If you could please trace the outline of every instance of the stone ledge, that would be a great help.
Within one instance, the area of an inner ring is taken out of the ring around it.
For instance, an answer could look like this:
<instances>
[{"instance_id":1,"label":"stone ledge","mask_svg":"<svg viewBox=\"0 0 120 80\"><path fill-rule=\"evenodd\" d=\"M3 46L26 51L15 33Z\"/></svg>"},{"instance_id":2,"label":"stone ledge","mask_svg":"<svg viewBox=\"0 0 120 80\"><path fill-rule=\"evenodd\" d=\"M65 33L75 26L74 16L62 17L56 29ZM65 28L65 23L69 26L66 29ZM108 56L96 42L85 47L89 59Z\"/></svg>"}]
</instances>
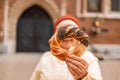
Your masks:
<instances>
[{"instance_id":1,"label":"stone ledge","mask_svg":"<svg viewBox=\"0 0 120 80\"><path fill-rule=\"evenodd\" d=\"M5 44L0 44L0 54L8 52L7 51L7 46L3 45Z\"/></svg>"}]
</instances>

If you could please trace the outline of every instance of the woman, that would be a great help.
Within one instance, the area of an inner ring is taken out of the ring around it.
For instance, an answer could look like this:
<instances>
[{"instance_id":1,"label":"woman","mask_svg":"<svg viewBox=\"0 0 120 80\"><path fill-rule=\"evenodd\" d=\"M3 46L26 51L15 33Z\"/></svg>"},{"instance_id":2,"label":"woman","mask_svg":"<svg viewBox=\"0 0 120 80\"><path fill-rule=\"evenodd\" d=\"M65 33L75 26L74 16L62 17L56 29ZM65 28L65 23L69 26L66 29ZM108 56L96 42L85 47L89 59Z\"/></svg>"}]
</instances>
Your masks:
<instances>
[{"instance_id":1,"label":"woman","mask_svg":"<svg viewBox=\"0 0 120 80\"><path fill-rule=\"evenodd\" d=\"M80 24L78 20L74 17L70 15L66 15L64 16L60 16L62 17L58 18L54 25L55 30L55 34L53 35L49 41L51 51L49 52L44 53L44 54L41 59L36 68L31 78L31 80L102 80L101 72L99 67L98 60L92 53L86 50L87 47L89 42L89 38L87 34L80 30Z\"/></svg>"}]
</instances>

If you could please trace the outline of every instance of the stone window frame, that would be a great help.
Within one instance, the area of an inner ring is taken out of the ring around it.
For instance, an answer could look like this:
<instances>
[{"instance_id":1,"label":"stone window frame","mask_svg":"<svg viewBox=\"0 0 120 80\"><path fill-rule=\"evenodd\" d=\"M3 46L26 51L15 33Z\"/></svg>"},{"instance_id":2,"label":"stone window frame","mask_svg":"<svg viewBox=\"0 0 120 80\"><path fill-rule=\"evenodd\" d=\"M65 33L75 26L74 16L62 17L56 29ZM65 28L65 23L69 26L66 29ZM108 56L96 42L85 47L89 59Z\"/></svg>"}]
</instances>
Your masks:
<instances>
[{"instance_id":1,"label":"stone window frame","mask_svg":"<svg viewBox=\"0 0 120 80\"><path fill-rule=\"evenodd\" d=\"M120 19L120 12L115 12L111 10L111 0L102 0L101 5L102 5L101 8L102 9L101 12L88 12L87 9L87 0L77 0L76 3L76 14L78 18L90 18L97 17L101 18L114 19Z\"/></svg>"}]
</instances>

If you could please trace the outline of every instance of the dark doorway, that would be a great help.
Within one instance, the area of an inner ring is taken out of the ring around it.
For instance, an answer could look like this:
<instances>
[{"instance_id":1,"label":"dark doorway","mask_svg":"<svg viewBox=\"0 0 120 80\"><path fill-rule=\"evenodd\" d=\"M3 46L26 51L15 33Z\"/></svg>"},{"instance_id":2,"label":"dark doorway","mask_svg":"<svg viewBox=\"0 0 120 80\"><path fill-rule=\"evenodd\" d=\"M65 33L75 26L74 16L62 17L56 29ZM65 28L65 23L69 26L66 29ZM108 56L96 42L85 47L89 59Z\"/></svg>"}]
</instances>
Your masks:
<instances>
[{"instance_id":1,"label":"dark doorway","mask_svg":"<svg viewBox=\"0 0 120 80\"><path fill-rule=\"evenodd\" d=\"M52 36L53 32L53 23L51 18L46 11L39 7L40 6L34 5L36 6L33 6L26 10L20 17L17 24L17 42L16 40L17 44L17 50L15 51L20 52L44 52L49 50L49 46L48 41L51 36Z\"/></svg>"}]
</instances>

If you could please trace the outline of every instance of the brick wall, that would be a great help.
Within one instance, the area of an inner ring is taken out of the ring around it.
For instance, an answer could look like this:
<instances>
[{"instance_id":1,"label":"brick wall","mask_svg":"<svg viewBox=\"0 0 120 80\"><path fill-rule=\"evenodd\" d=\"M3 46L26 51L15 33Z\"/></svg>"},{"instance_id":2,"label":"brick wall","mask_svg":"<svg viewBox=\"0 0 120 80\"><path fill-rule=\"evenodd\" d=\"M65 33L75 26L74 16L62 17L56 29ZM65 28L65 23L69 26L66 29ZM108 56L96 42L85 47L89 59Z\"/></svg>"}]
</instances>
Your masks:
<instances>
[{"instance_id":1,"label":"brick wall","mask_svg":"<svg viewBox=\"0 0 120 80\"><path fill-rule=\"evenodd\" d=\"M14 3L16 0L9 0L9 1L10 6L9 4L10 8Z\"/></svg>"},{"instance_id":2,"label":"brick wall","mask_svg":"<svg viewBox=\"0 0 120 80\"><path fill-rule=\"evenodd\" d=\"M100 27L103 28L107 28L108 30L109 31L105 33L101 33L96 36L91 36L90 33L89 33L92 26L92 24L94 20L91 18L78 18L81 24L81 28L82 27L84 26L87 32L90 36L90 37L92 43L105 44L120 44L120 26L119 28L120 23L120 19L100 19ZM67 14L71 14L77 17L76 14L76 0L66 0L66 4L67 8L66 6L67 10ZM60 8L60 4L59 5L58 3L60 3L60 1L55 0L53 0L57 2L58 5ZM81 7L82 9L82 6Z\"/></svg>"},{"instance_id":3,"label":"brick wall","mask_svg":"<svg viewBox=\"0 0 120 80\"><path fill-rule=\"evenodd\" d=\"M62 0L53 0L57 5L59 8L60 9L61 8L61 4L59 3L62 3Z\"/></svg>"},{"instance_id":4,"label":"brick wall","mask_svg":"<svg viewBox=\"0 0 120 80\"><path fill-rule=\"evenodd\" d=\"M120 44L120 26L119 28L120 23L120 19L100 19L101 25L101 27L106 28L110 29L108 30L110 31L106 33L102 33L96 36L90 36L90 38L92 42L92 43L107 44ZM66 10L67 14L71 14L77 17L76 14L76 0L66 0L66 4L67 8L66 6L67 12ZM91 18L77 18L80 20L81 26L82 27L84 26L86 29L87 33L89 33L92 25L93 19ZM0 0L0 13L1 15L2 14L1 16L0 14L0 27L1 27L3 22L3 9L4 5L3 7L4 0ZM53 0L58 6L59 9L61 9L61 6L62 0ZM10 0L10 7L13 5L16 0Z\"/></svg>"},{"instance_id":5,"label":"brick wall","mask_svg":"<svg viewBox=\"0 0 120 80\"><path fill-rule=\"evenodd\" d=\"M66 2L67 10L67 14L71 14L75 16L76 12L76 0L67 0Z\"/></svg>"},{"instance_id":6,"label":"brick wall","mask_svg":"<svg viewBox=\"0 0 120 80\"><path fill-rule=\"evenodd\" d=\"M0 0L0 43L3 42L3 26L4 16L3 18L4 14L4 0Z\"/></svg>"},{"instance_id":7,"label":"brick wall","mask_svg":"<svg viewBox=\"0 0 120 80\"><path fill-rule=\"evenodd\" d=\"M120 19L100 19L100 27L103 28L107 28L108 30L108 32L98 34L97 36L91 36L89 32L91 31L90 30L92 26L92 22L95 20L88 18L85 19L79 19L81 24L81 28L82 27L84 26L87 32L87 34L88 32L90 36L91 41L94 43L109 44L120 44L120 26L119 28L120 23Z\"/></svg>"}]
</instances>

